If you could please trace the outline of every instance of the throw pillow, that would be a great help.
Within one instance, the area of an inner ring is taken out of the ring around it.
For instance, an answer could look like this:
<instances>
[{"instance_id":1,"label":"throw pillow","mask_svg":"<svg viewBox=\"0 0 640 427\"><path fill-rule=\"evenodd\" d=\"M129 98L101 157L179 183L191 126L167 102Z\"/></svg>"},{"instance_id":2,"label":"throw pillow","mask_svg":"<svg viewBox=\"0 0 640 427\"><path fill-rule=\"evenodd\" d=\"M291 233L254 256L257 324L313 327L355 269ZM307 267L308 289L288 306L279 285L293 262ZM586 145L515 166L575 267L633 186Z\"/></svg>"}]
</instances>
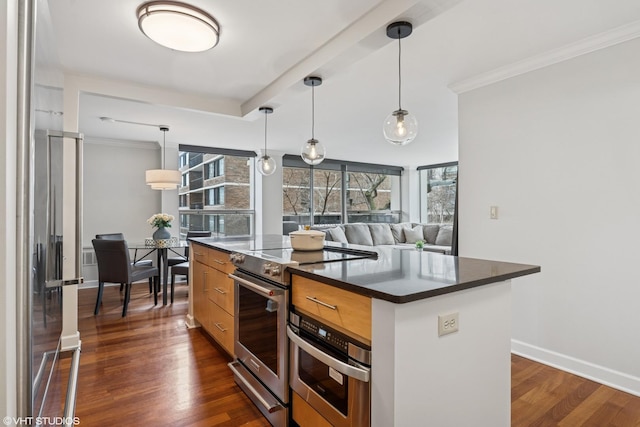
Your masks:
<instances>
[{"instance_id":1,"label":"throw pillow","mask_svg":"<svg viewBox=\"0 0 640 427\"><path fill-rule=\"evenodd\" d=\"M391 245L395 244L393 235L390 228L389 224L368 224L374 245Z\"/></svg>"},{"instance_id":2,"label":"throw pillow","mask_svg":"<svg viewBox=\"0 0 640 427\"><path fill-rule=\"evenodd\" d=\"M405 228L411 228L411 224L404 222L406 223L390 224L391 231L394 239L396 243L405 243L405 238L403 230Z\"/></svg>"},{"instance_id":3,"label":"throw pillow","mask_svg":"<svg viewBox=\"0 0 640 427\"><path fill-rule=\"evenodd\" d=\"M422 225L417 225L416 227L412 228L406 228L402 231L404 231L405 239L406 243L414 243L419 240L424 240L423 232L423 228Z\"/></svg>"},{"instance_id":4,"label":"throw pillow","mask_svg":"<svg viewBox=\"0 0 640 427\"><path fill-rule=\"evenodd\" d=\"M347 239L350 244L356 244L360 245L373 246L373 242L369 228L366 224L345 224L345 232Z\"/></svg>"},{"instance_id":5,"label":"throw pillow","mask_svg":"<svg viewBox=\"0 0 640 427\"><path fill-rule=\"evenodd\" d=\"M348 243L344 230L340 227L336 227L328 230L328 235L329 233L333 241L341 243Z\"/></svg>"},{"instance_id":6,"label":"throw pillow","mask_svg":"<svg viewBox=\"0 0 640 427\"><path fill-rule=\"evenodd\" d=\"M442 246L452 246L452 235L453 231L452 226L448 225L440 226L440 230L436 239L435 244Z\"/></svg>"},{"instance_id":7,"label":"throw pillow","mask_svg":"<svg viewBox=\"0 0 640 427\"><path fill-rule=\"evenodd\" d=\"M423 226L423 233L425 237L426 242L430 244L435 244L440 228L440 224L427 224Z\"/></svg>"}]
</instances>

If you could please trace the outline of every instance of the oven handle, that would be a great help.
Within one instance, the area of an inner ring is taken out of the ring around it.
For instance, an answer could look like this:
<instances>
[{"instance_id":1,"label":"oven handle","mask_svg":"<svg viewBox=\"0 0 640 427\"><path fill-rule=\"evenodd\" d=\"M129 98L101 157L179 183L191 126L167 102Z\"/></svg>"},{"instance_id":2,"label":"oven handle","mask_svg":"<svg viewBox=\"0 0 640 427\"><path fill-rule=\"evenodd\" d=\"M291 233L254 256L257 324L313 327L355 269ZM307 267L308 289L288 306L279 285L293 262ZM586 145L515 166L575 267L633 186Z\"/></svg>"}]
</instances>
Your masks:
<instances>
[{"instance_id":1,"label":"oven handle","mask_svg":"<svg viewBox=\"0 0 640 427\"><path fill-rule=\"evenodd\" d=\"M229 274L228 277L242 284L263 295L268 298L278 295L282 294L283 290L276 288L270 288L264 287L237 276L233 274Z\"/></svg>"},{"instance_id":2,"label":"oven handle","mask_svg":"<svg viewBox=\"0 0 640 427\"><path fill-rule=\"evenodd\" d=\"M345 363L325 353L306 341L293 331L289 325L287 325L287 334L292 342L312 356L334 369L343 374L363 382L369 382L370 376L370 371L367 369L362 369Z\"/></svg>"},{"instance_id":3,"label":"oven handle","mask_svg":"<svg viewBox=\"0 0 640 427\"><path fill-rule=\"evenodd\" d=\"M233 364L237 362L232 362L227 365L232 371L236 375L234 376L242 381L242 382L252 393L264 407L268 413L272 413L282 409L282 405L276 404L272 405L267 402L260 394L243 376L235 367Z\"/></svg>"}]
</instances>

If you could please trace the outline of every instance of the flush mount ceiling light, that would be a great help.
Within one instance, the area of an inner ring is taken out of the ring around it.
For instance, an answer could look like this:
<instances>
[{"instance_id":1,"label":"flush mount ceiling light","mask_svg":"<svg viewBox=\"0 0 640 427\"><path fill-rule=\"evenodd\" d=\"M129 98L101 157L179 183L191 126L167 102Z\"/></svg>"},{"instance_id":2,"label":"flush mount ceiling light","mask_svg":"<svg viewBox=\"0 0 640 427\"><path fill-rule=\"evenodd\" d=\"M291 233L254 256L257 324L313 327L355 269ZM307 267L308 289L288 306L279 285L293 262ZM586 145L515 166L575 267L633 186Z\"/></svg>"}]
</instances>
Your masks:
<instances>
[{"instance_id":1,"label":"flush mount ceiling light","mask_svg":"<svg viewBox=\"0 0 640 427\"><path fill-rule=\"evenodd\" d=\"M140 30L148 37L157 43L170 49L187 52L201 52L212 48L217 45L219 38L219 25L212 16L200 9L184 3L172 1L150 1L139 6L136 13Z\"/></svg>"},{"instance_id":2,"label":"flush mount ceiling light","mask_svg":"<svg viewBox=\"0 0 640 427\"><path fill-rule=\"evenodd\" d=\"M166 132L169 130L169 126L160 126L159 128L163 133L163 151L162 155L163 169L146 170L145 175L146 184L155 190L167 190L176 189L181 183L181 172L178 170L168 170L165 168L166 146Z\"/></svg>"},{"instance_id":3,"label":"flush mount ceiling light","mask_svg":"<svg viewBox=\"0 0 640 427\"><path fill-rule=\"evenodd\" d=\"M398 40L398 98L399 104L398 109L392 112L385 120L383 127L384 136L387 141L395 145L406 145L415 139L418 129L417 119L406 110L402 109L401 104L401 40L412 33L412 23L401 21L390 24L386 30L388 37Z\"/></svg>"},{"instance_id":4,"label":"flush mount ceiling light","mask_svg":"<svg viewBox=\"0 0 640 427\"><path fill-rule=\"evenodd\" d=\"M310 165L316 165L321 163L325 157L325 148L314 136L315 114L315 108L314 87L322 84L322 80L320 77L310 76L304 79L304 84L312 87L312 116L311 120L312 124L311 132L312 134L311 139L308 140L301 150L301 156L304 162Z\"/></svg>"},{"instance_id":5,"label":"flush mount ceiling light","mask_svg":"<svg viewBox=\"0 0 640 427\"><path fill-rule=\"evenodd\" d=\"M260 173L265 176L271 175L275 172L276 168L276 163L274 159L267 154L267 116L273 112L273 108L269 107L260 107L259 111L263 112L265 117L264 122L264 153L260 158L257 163L257 168Z\"/></svg>"}]
</instances>

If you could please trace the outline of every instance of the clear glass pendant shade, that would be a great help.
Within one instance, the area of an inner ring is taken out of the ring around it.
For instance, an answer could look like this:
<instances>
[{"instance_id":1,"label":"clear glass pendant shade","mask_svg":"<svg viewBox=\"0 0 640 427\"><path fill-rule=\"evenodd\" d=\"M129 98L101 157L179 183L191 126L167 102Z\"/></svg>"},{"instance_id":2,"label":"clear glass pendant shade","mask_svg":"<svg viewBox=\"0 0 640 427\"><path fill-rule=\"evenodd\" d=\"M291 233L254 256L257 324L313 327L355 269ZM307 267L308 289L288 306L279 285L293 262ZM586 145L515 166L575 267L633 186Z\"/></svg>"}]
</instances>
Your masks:
<instances>
[{"instance_id":1,"label":"clear glass pendant shade","mask_svg":"<svg viewBox=\"0 0 640 427\"><path fill-rule=\"evenodd\" d=\"M318 165L324 160L325 156L325 148L318 140L314 139L310 139L302 148L301 152L301 156L304 162L310 165Z\"/></svg>"},{"instance_id":2,"label":"clear glass pendant shade","mask_svg":"<svg viewBox=\"0 0 640 427\"><path fill-rule=\"evenodd\" d=\"M405 110L396 110L389 115L385 120L383 127L384 138L390 143L395 145L402 146L408 144L414 140L417 135L418 127L417 119Z\"/></svg>"},{"instance_id":3,"label":"clear glass pendant shade","mask_svg":"<svg viewBox=\"0 0 640 427\"><path fill-rule=\"evenodd\" d=\"M274 159L268 155L264 155L259 158L257 164L257 168L260 174L267 176L272 175L276 170L276 163Z\"/></svg>"}]
</instances>

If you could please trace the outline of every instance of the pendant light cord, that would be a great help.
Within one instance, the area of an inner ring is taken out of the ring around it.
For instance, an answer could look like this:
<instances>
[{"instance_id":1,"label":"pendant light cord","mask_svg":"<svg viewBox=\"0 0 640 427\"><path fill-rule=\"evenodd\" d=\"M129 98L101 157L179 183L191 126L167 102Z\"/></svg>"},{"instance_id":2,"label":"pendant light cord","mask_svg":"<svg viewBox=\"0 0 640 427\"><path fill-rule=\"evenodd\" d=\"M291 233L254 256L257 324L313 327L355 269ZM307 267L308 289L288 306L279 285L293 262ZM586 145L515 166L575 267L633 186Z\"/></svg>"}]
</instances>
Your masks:
<instances>
[{"instance_id":1,"label":"pendant light cord","mask_svg":"<svg viewBox=\"0 0 640 427\"><path fill-rule=\"evenodd\" d=\"M163 133L163 153L162 157L163 161L163 169L166 169L166 129L162 129Z\"/></svg>"},{"instance_id":2,"label":"pendant light cord","mask_svg":"<svg viewBox=\"0 0 640 427\"><path fill-rule=\"evenodd\" d=\"M315 121L315 95L314 97L315 91L315 85L316 84L312 85L312 140L315 139L314 133Z\"/></svg>"},{"instance_id":3,"label":"pendant light cord","mask_svg":"<svg viewBox=\"0 0 640 427\"><path fill-rule=\"evenodd\" d=\"M399 86L398 90L399 106L399 110L402 110L401 103L401 85L402 81L401 72L401 45L400 28L398 28L398 41L399 45L398 52L399 52L398 57L398 80Z\"/></svg>"},{"instance_id":4,"label":"pendant light cord","mask_svg":"<svg viewBox=\"0 0 640 427\"><path fill-rule=\"evenodd\" d=\"M264 150L264 157L268 157L267 154L267 118L268 114L266 109L265 111L265 115L264 130L265 149Z\"/></svg>"}]
</instances>

